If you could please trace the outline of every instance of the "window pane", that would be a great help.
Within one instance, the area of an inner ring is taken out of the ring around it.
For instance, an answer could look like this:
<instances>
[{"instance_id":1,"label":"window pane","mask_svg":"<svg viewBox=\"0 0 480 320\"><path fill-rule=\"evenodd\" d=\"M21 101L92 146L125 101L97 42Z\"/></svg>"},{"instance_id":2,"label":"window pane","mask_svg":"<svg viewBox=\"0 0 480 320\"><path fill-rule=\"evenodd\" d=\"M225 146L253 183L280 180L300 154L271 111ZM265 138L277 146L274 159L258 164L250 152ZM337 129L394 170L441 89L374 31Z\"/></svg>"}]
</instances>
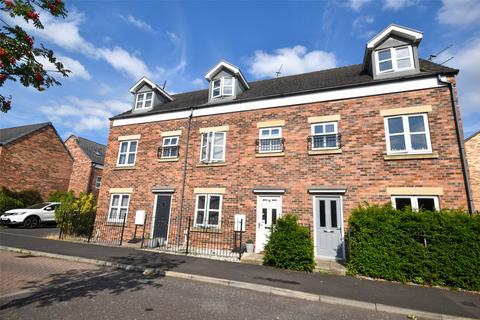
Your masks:
<instances>
[{"instance_id":1,"label":"window pane","mask_svg":"<svg viewBox=\"0 0 480 320\"><path fill-rule=\"evenodd\" d=\"M318 201L320 202L319 210L320 212L320 227L325 227L326 225L325 201L323 200Z\"/></svg>"},{"instance_id":2,"label":"window pane","mask_svg":"<svg viewBox=\"0 0 480 320\"><path fill-rule=\"evenodd\" d=\"M215 80L213 84L214 88L220 88L220 80Z\"/></svg>"},{"instance_id":3,"label":"window pane","mask_svg":"<svg viewBox=\"0 0 480 320\"><path fill-rule=\"evenodd\" d=\"M323 125L317 125L316 127L315 125L314 132L315 134L319 134L323 133Z\"/></svg>"},{"instance_id":4,"label":"window pane","mask_svg":"<svg viewBox=\"0 0 480 320\"><path fill-rule=\"evenodd\" d=\"M313 139L313 148L323 148L325 146L325 142L326 138L325 136L314 136Z\"/></svg>"},{"instance_id":5,"label":"window pane","mask_svg":"<svg viewBox=\"0 0 480 320\"><path fill-rule=\"evenodd\" d=\"M136 141L132 141L130 144L130 146L129 151L132 152L136 152L137 144L137 142Z\"/></svg>"},{"instance_id":6,"label":"window pane","mask_svg":"<svg viewBox=\"0 0 480 320\"><path fill-rule=\"evenodd\" d=\"M150 100L145 102L145 106L146 108L151 107L152 101Z\"/></svg>"},{"instance_id":7,"label":"window pane","mask_svg":"<svg viewBox=\"0 0 480 320\"><path fill-rule=\"evenodd\" d=\"M334 135L329 135L325 136L326 140L326 147L331 148L336 147L337 145L337 141L335 133Z\"/></svg>"},{"instance_id":8,"label":"window pane","mask_svg":"<svg viewBox=\"0 0 480 320\"><path fill-rule=\"evenodd\" d=\"M205 209L205 196L199 196L198 199L198 209Z\"/></svg>"},{"instance_id":9,"label":"window pane","mask_svg":"<svg viewBox=\"0 0 480 320\"><path fill-rule=\"evenodd\" d=\"M264 208L262 210L262 222L265 224L267 224L267 210L268 209Z\"/></svg>"},{"instance_id":10,"label":"window pane","mask_svg":"<svg viewBox=\"0 0 480 320\"><path fill-rule=\"evenodd\" d=\"M116 219L117 213L117 208L111 208L110 214L109 215L109 219Z\"/></svg>"},{"instance_id":11,"label":"window pane","mask_svg":"<svg viewBox=\"0 0 480 320\"><path fill-rule=\"evenodd\" d=\"M425 132L424 116L412 116L408 118L409 124L410 132Z\"/></svg>"},{"instance_id":12,"label":"window pane","mask_svg":"<svg viewBox=\"0 0 480 320\"><path fill-rule=\"evenodd\" d=\"M379 67L380 71L383 71L392 69L392 61L390 60L384 62L380 62Z\"/></svg>"},{"instance_id":13,"label":"window pane","mask_svg":"<svg viewBox=\"0 0 480 320\"><path fill-rule=\"evenodd\" d=\"M137 102L136 106L137 110L138 108L142 108L143 107L143 103L141 102Z\"/></svg>"},{"instance_id":14,"label":"window pane","mask_svg":"<svg viewBox=\"0 0 480 320\"><path fill-rule=\"evenodd\" d=\"M135 155L136 154L132 153L128 155L128 164L133 164L135 161Z\"/></svg>"},{"instance_id":15,"label":"window pane","mask_svg":"<svg viewBox=\"0 0 480 320\"><path fill-rule=\"evenodd\" d=\"M434 199L432 198L418 198L418 202L419 210L436 211Z\"/></svg>"},{"instance_id":16,"label":"window pane","mask_svg":"<svg viewBox=\"0 0 480 320\"><path fill-rule=\"evenodd\" d=\"M401 117L397 117L395 118L389 118L388 121L388 126L389 132L390 134L399 133L403 133L404 131L402 118Z\"/></svg>"},{"instance_id":17,"label":"window pane","mask_svg":"<svg viewBox=\"0 0 480 320\"><path fill-rule=\"evenodd\" d=\"M123 142L121 143L120 152L122 152L122 153L127 151L127 148L128 142Z\"/></svg>"},{"instance_id":18,"label":"window pane","mask_svg":"<svg viewBox=\"0 0 480 320\"><path fill-rule=\"evenodd\" d=\"M336 228L338 227L337 216L337 203L335 200L331 200L330 202L331 210L331 226L332 228Z\"/></svg>"},{"instance_id":19,"label":"window pane","mask_svg":"<svg viewBox=\"0 0 480 320\"><path fill-rule=\"evenodd\" d=\"M178 143L178 138L176 137L173 138L172 137L170 141L171 145L177 145Z\"/></svg>"},{"instance_id":20,"label":"window pane","mask_svg":"<svg viewBox=\"0 0 480 320\"><path fill-rule=\"evenodd\" d=\"M125 208L121 208L120 211L118 219L123 220L125 218L127 211L127 209Z\"/></svg>"},{"instance_id":21,"label":"window pane","mask_svg":"<svg viewBox=\"0 0 480 320\"><path fill-rule=\"evenodd\" d=\"M214 144L217 145L223 145L224 141L224 133L215 133L214 140Z\"/></svg>"},{"instance_id":22,"label":"window pane","mask_svg":"<svg viewBox=\"0 0 480 320\"><path fill-rule=\"evenodd\" d=\"M396 50L396 54L397 58L402 58L409 57L409 49L408 47L404 47L402 48L397 48Z\"/></svg>"},{"instance_id":23,"label":"window pane","mask_svg":"<svg viewBox=\"0 0 480 320\"><path fill-rule=\"evenodd\" d=\"M202 223L203 225L204 217L204 211L202 210L197 210L197 216L196 223L201 225Z\"/></svg>"},{"instance_id":24,"label":"window pane","mask_svg":"<svg viewBox=\"0 0 480 320\"><path fill-rule=\"evenodd\" d=\"M427 144L426 135L424 134L412 134L411 137L412 150L427 150L428 148Z\"/></svg>"},{"instance_id":25,"label":"window pane","mask_svg":"<svg viewBox=\"0 0 480 320\"><path fill-rule=\"evenodd\" d=\"M397 60L397 65L399 69L410 68L411 66L411 62L409 58L405 59Z\"/></svg>"},{"instance_id":26,"label":"window pane","mask_svg":"<svg viewBox=\"0 0 480 320\"><path fill-rule=\"evenodd\" d=\"M325 132L328 133L335 132L335 131L334 127L335 128L334 124L327 124L325 127Z\"/></svg>"},{"instance_id":27,"label":"window pane","mask_svg":"<svg viewBox=\"0 0 480 320\"><path fill-rule=\"evenodd\" d=\"M391 59L391 51L389 50L385 50L383 51L379 51L378 54L379 61L388 60L386 59Z\"/></svg>"},{"instance_id":28,"label":"window pane","mask_svg":"<svg viewBox=\"0 0 480 320\"><path fill-rule=\"evenodd\" d=\"M225 86L223 89L224 94L227 95L232 95L233 93L233 88L230 86Z\"/></svg>"},{"instance_id":29,"label":"window pane","mask_svg":"<svg viewBox=\"0 0 480 320\"><path fill-rule=\"evenodd\" d=\"M272 224L276 224L277 218L277 209L273 208L272 211Z\"/></svg>"},{"instance_id":30,"label":"window pane","mask_svg":"<svg viewBox=\"0 0 480 320\"><path fill-rule=\"evenodd\" d=\"M223 159L223 146L215 146L213 149L213 159L219 160Z\"/></svg>"},{"instance_id":31,"label":"window pane","mask_svg":"<svg viewBox=\"0 0 480 320\"><path fill-rule=\"evenodd\" d=\"M144 94L138 94L137 99L137 101L142 102L144 99Z\"/></svg>"},{"instance_id":32,"label":"window pane","mask_svg":"<svg viewBox=\"0 0 480 320\"><path fill-rule=\"evenodd\" d=\"M233 79L231 78L224 78L224 85L229 86L231 86L233 83Z\"/></svg>"},{"instance_id":33,"label":"window pane","mask_svg":"<svg viewBox=\"0 0 480 320\"><path fill-rule=\"evenodd\" d=\"M119 202L119 200L120 196L118 195L113 195L112 200L112 207L117 206L118 206Z\"/></svg>"},{"instance_id":34,"label":"window pane","mask_svg":"<svg viewBox=\"0 0 480 320\"><path fill-rule=\"evenodd\" d=\"M263 137L267 137L271 134L270 133L269 129L265 129L261 130L261 136Z\"/></svg>"},{"instance_id":35,"label":"window pane","mask_svg":"<svg viewBox=\"0 0 480 320\"><path fill-rule=\"evenodd\" d=\"M121 154L119 158L119 164L125 164L126 159L126 155L125 154Z\"/></svg>"},{"instance_id":36,"label":"window pane","mask_svg":"<svg viewBox=\"0 0 480 320\"><path fill-rule=\"evenodd\" d=\"M217 88L213 90L213 96L219 96L220 94L220 88Z\"/></svg>"},{"instance_id":37,"label":"window pane","mask_svg":"<svg viewBox=\"0 0 480 320\"><path fill-rule=\"evenodd\" d=\"M219 219L219 212L214 211L210 211L209 213L208 220L208 224L211 225L218 225Z\"/></svg>"},{"instance_id":38,"label":"window pane","mask_svg":"<svg viewBox=\"0 0 480 320\"><path fill-rule=\"evenodd\" d=\"M210 199L209 207L210 209L219 210L220 204L220 197L218 196L211 196Z\"/></svg>"},{"instance_id":39,"label":"window pane","mask_svg":"<svg viewBox=\"0 0 480 320\"><path fill-rule=\"evenodd\" d=\"M274 137L279 137L280 135L280 130L277 128L273 129L271 131L271 136Z\"/></svg>"},{"instance_id":40,"label":"window pane","mask_svg":"<svg viewBox=\"0 0 480 320\"><path fill-rule=\"evenodd\" d=\"M129 196L123 196L122 198L121 205L123 207L125 207L129 204L128 203Z\"/></svg>"},{"instance_id":41,"label":"window pane","mask_svg":"<svg viewBox=\"0 0 480 320\"><path fill-rule=\"evenodd\" d=\"M146 98L147 100L152 99L152 92L150 92L146 94Z\"/></svg>"},{"instance_id":42,"label":"window pane","mask_svg":"<svg viewBox=\"0 0 480 320\"><path fill-rule=\"evenodd\" d=\"M404 135L398 135L396 136L390 136L390 147L391 151L399 151L406 150Z\"/></svg>"},{"instance_id":43,"label":"window pane","mask_svg":"<svg viewBox=\"0 0 480 320\"><path fill-rule=\"evenodd\" d=\"M396 198L395 201L396 209L399 210L403 210L407 207L412 207L411 199L409 198Z\"/></svg>"},{"instance_id":44,"label":"window pane","mask_svg":"<svg viewBox=\"0 0 480 320\"><path fill-rule=\"evenodd\" d=\"M171 141L170 138L165 138L164 141L163 145L165 146L169 146Z\"/></svg>"}]
</instances>

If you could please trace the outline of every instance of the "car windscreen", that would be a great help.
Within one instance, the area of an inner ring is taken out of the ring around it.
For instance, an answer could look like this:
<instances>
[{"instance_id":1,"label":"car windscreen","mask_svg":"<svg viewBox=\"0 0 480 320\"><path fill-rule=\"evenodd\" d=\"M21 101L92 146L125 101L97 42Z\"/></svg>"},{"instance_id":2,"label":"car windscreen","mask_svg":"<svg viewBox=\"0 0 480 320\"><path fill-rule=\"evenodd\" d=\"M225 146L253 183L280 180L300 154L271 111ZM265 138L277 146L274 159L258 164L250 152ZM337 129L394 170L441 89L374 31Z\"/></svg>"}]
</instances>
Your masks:
<instances>
[{"instance_id":1,"label":"car windscreen","mask_svg":"<svg viewBox=\"0 0 480 320\"><path fill-rule=\"evenodd\" d=\"M38 204L37 204L27 207L27 209L40 209L48 205L50 203L40 203Z\"/></svg>"}]
</instances>

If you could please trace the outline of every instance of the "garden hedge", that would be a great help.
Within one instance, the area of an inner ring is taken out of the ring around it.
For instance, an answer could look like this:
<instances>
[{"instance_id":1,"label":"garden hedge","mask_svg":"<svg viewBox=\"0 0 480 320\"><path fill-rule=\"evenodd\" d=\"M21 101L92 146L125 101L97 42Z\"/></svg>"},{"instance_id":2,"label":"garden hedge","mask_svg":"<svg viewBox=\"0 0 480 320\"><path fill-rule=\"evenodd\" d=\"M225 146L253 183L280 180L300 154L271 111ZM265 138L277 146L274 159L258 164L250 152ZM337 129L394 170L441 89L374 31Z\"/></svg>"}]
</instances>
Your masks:
<instances>
[{"instance_id":1,"label":"garden hedge","mask_svg":"<svg viewBox=\"0 0 480 320\"><path fill-rule=\"evenodd\" d=\"M273 227L268 242L265 246L264 251L264 264L282 268L300 271L313 271L315 266L314 255L314 248L309 228L301 226L297 223L297 215L289 214L277 220L277 222Z\"/></svg>"},{"instance_id":2,"label":"garden hedge","mask_svg":"<svg viewBox=\"0 0 480 320\"><path fill-rule=\"evenodd\" d=\"M479 214L471 216L459 210L443 210L439 212L431 212L427 211L413 212L410 208L403 211L393 209L389 204L384 206L363 206L354 210L349 220L349 241L350 245L349 258L347 266L349 275L361 275L395 281L434 285L438 285L480 291L480 218Z\"/></svg>"}]
</instances>

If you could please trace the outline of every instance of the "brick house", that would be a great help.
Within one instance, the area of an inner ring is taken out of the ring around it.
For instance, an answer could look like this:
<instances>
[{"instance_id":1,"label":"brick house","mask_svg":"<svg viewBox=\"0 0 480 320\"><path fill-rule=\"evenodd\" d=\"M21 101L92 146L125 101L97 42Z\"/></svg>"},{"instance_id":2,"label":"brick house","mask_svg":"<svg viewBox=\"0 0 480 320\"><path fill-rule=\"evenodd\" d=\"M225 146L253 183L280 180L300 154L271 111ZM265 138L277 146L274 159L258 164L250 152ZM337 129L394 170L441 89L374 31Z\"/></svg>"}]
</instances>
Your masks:
<instances>
[{"instance_id":1,"label":"brick house","mask_svg":"<svg viewBox=\"0 0 480 320\"><path fill-rule=\"evenodd\" d=\"M476 210L479 211L480 209L480 130L475 133L465 140L465 144L466 156L467 157L470 176L472 189L473 198Z\"/></svg>"},{"instance_id":2,"label":"brick house","mask_svg":"<svg viewBox=\"0 0 480 320\"><path fill-rule=\"evenodd\" d=\"M69 190L73 190L77 193L84 192L88 193L92 191L97 199L101 184L102 174L106 149L105 145L80 137L72 135L65 141L65 145L74 159L72 172L69 184Z\"/></svg>"},{"instance_id":3,"label":"brick house","mask_svg":"<svg viewBox=\"0 0 480 320\"><path fill-rule=\"evenodd\" d=\"M52 191L67 191L71 174L73 159L51 122L43 123L0 129L0 187L6 187L12 190L17 191L28 189L38 190L45 200Z\"/></svg>"},{"instance_id":4,"label":"brick house","mask_svg":"<svg viewBox=\"0 0 480 320\"><path fill-rule=\"evenodd\" d=\"M296 213L301 223L310 226L317 257L343 259L345 254L344 236L350 211L362 203L385 203L391 201L394 206L433 209L448 207L472 208L465 175L465 159L458 142L462 129L456 102L455 76L459 71L418 58L418 47L423 37L421 32L392 24L368 42L362 64L248 83L239 68L223 60L206 73L209 89L172 95L144 77L130 89L133 99L131 110L111 118L110 131L103 175L103 187L100 191L96 224L125 222L124 239L132 239L136 212L143 211L147 214L145 229L148 237L161 239L163 244L181 239L180 228L170 227L173 221L191 217L194 230L207 230L213 234L231 231L235 221L244 221L244 239L254 239L256 252L262 251L272 223L283 214Z\"/></svg>"}]
</instances>

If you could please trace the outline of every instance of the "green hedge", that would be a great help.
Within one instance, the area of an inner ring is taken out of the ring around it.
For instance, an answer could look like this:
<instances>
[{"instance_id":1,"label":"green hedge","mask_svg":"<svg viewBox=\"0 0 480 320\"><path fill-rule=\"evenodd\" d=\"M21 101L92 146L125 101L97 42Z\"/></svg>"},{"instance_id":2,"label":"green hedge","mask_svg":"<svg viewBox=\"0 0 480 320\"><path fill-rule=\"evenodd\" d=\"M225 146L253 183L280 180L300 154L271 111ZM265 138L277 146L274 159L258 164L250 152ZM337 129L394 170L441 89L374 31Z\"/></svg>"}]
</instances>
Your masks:
<instances>
[{"instance_id":1,"label":"green hedge","mask_svg":"<svg viewBox=\"0 0 480 320\"><path fill-rule=\"evenodd\" d=\"M461 211L449 210L444 210L440 212L413 212L409 209L402 211L393 209L389 204L384 206L363 206L354 210L349 220L350 230L350 245L349 260L347 266L349 275L361 275L395 281L446 286L480 291L480 215L471 216Z\"/></svg>"},{"instance_id":2,"label":"green hedge","mask_svg":"<svg viewBox=\"0 0 480 320\"><path fill-rule=\"evenodd\" d=\"M272 230L269 240L264 249L264 264L282 268L300 271L311 271L315 268L314 253L314 248L310 233L309 228L301 226L297 223L297 216L290 214L282 218L278 219Z\"/></svg>"},{"instance_id":3,"label":"green hedge","mask_svg":"<svg viewBox=\"0 0 480 320\"><path fill-rule=\"evenodd\" d=\"M9 196L3 192L0 192L0 215L4 213L9 210L23 207L23 203L19 200Z\"/></svg>"},{"instance_id":4,"label":"green hedge","mask_svg":"<svg viewBox=\"0 0 480 320\"><path fill-rule=\"evenodd\" d=\"M62 234L73 236L90 236L94 226L96 206L96 200L93 193L80 193L78 198L74 196L73 192L63 193L64 194L51 195L52 198L57 197L59 201L63 201L59 207L55 212L55 220L62 230Z\"/></svg>"}]
</instances>

